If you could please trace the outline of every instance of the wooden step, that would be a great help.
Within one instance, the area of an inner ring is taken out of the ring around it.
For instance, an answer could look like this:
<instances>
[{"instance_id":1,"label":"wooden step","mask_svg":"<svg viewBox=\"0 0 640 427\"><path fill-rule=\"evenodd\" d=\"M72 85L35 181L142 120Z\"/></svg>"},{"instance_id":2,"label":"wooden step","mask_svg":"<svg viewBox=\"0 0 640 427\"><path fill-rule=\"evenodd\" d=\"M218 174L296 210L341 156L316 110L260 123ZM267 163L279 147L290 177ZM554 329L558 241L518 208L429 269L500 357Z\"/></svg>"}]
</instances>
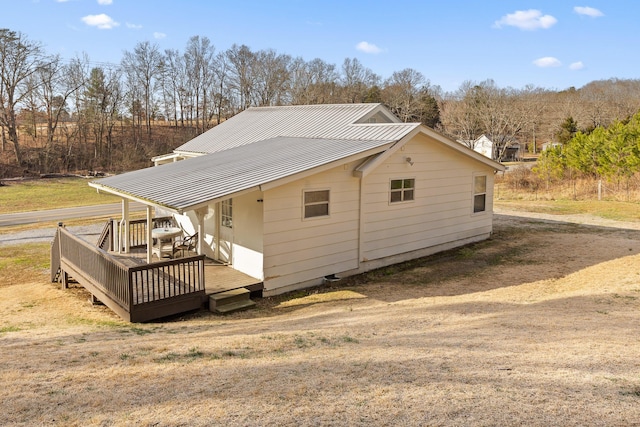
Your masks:
<instances>
[{"instance_id":1,"label":"wooden step","mask_svg":"<svg viewBox=\"0 0 640 427\"><path fill-rule=\"evenodd\" d=\"M255 302L250 299L250 291L245 288L240 288L209 295L209 310L218 313L228 313L245 309L255 306Z\"/></svg>"}]
</instances>

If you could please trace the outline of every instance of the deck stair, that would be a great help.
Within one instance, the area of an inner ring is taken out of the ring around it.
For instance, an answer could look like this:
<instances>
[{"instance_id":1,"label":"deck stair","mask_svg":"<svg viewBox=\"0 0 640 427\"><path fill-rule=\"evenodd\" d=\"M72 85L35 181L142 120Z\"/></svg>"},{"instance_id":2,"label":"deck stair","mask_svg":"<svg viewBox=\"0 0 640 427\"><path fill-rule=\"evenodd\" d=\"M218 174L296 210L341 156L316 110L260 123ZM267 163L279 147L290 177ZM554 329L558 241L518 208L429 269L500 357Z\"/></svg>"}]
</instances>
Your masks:
<instances>
[{"instance_id":1,"label":"deck stair","mask_svg":"<svg viewBox=\"0 0 640 427\"><path fill-rule=\"evenodd\" d=\"M256 303L250 299L250 291L244 287L227 291L209 295L209 311L216 313L225 314L229 313L254 307Z\"/></svg>"}]
</instances>

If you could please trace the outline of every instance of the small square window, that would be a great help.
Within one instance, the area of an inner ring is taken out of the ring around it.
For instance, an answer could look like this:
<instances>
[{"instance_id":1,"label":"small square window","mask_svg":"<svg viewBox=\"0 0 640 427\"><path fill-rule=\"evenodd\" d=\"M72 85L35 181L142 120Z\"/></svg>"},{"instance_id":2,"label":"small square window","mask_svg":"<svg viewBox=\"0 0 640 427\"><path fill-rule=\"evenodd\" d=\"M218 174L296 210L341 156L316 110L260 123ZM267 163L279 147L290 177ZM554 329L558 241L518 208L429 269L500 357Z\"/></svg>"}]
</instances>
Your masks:
<instances>
[{"instance_id":1,"label":"small square window","mask_svg":"<svg viewBox=\"0 0 640 427\"><path fill-rule=\"evenodd\" d=\"M414 200L414 195L415 179L399 179L395 180L391 180L390 185L390 203L393 203L406 201L410 201Z\"/></svg>"},{"instance_id":2,"label":"small square window","mask_svg":"<svg viewBox=\"0 0 640 427\"><path fill-rule=\"evenodd\" d=\"M320 190L318 191L304 191L304 218L308 218L324 216L329 216L329 190Z\"/></svg>"}]
</instances>

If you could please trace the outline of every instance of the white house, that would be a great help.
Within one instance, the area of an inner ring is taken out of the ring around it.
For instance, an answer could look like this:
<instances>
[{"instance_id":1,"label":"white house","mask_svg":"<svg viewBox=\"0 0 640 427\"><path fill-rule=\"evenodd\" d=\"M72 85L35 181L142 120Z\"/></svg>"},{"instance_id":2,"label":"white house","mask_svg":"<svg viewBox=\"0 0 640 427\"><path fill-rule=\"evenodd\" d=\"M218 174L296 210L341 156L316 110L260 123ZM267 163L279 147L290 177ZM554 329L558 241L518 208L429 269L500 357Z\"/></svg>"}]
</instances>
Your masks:
<instances>
[{"instance_id":1,"label":"white house","mask_svg":"<svg viewBox=\"0 0 640 427\"><path fill-rule=\"evenodd\" d=\"M470 143L473 150L491 159L499 161L515 161L520 159L522 149L520 145L517 141L505 142L497 142L484 134Z\"/></svg>"},{"instance_id":2,"label":"white house","mask_svg":"<svg viewBox=\"0 0 640 427\"><path fill-rule=\"evenodd\" d=\"M491 159L495 159L496 155L495 151L495 145L493 141L484 134L472 142L473 150Z\"/></svg>"},{"instance_id":3,"label":"white house","mask_svg":"<svg viewBox=\"0 0 640 427\"><path fill-rule=\"evenodd\" d=\"M179 147L173 153L155 158L156 166L94 181L90 185L102 191L141 202L161 214L171 213L188 233L199 231L198 252L263 281L265 296L320 284L327 277L352 275L488 238L492 231L492 208L494 173L505 169L502 165L418 123L402 123L381 104L345 104L250 108Z\"/></svg>"}]
</instances>

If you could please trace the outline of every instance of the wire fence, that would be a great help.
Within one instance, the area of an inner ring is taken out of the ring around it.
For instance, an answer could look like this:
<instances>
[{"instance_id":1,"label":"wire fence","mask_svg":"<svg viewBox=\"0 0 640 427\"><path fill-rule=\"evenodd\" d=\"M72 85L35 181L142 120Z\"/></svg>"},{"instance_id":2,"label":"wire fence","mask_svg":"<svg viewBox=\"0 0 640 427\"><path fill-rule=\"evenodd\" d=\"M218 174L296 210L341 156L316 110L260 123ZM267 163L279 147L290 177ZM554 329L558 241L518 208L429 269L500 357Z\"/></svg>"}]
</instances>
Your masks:
<instances>
[{"instance_id":1,"label":"wire fence","mask_svg":"<svg viewBox=\"0 0 640 427\"><path fill-rule=\"evenodd\" d=\"M511 171L503 174L499 174L496 178L496 187L494 193L497 198L509 198L527 200L603 200L631 202L640 202L640 174L612 180L597 178L586 177L566 178L562 180L556 180L544 179L525 167L519 167Z\"/></svg>"}]
</instances>

